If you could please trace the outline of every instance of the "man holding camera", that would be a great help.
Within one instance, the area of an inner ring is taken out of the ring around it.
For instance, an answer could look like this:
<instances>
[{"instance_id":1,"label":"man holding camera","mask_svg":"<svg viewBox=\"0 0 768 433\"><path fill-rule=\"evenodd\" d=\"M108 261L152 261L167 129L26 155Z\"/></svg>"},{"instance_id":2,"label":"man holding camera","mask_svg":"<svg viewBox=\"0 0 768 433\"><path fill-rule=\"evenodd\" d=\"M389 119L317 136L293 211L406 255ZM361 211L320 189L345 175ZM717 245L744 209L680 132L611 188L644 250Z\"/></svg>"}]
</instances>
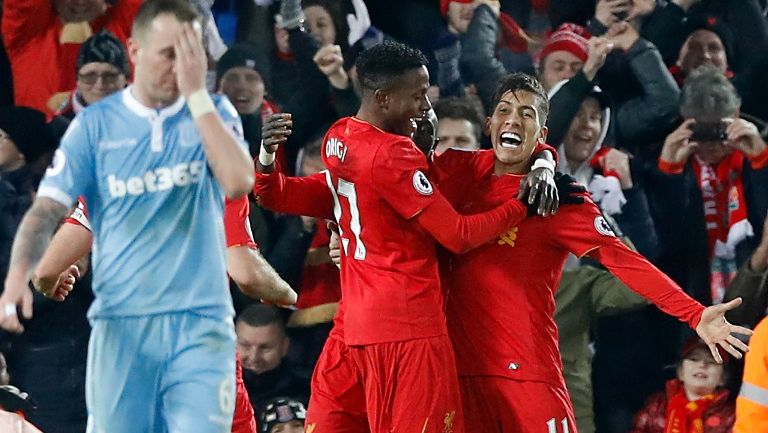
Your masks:
<instances>
[{"instance_id":1,"label":"man holding camera","mask_svg":"<svg viewBox=\"0 0 768 433\"><path fill-rule=\"evenodd\" d=\"M705 304L721 302L726 287L753 247L751 240L760 239L762 222L768 208L768 146L754 123L739 117L741 101L732 84L713 66L701 66L690 75L683 90L681 102L681 113L685 121L666 138L657 166L664 175L656 192L661 195L658 205L670 209L659 209L657 224L668 241L664 257L675 278L695 298Z\"/></svg>"}]
</instances>

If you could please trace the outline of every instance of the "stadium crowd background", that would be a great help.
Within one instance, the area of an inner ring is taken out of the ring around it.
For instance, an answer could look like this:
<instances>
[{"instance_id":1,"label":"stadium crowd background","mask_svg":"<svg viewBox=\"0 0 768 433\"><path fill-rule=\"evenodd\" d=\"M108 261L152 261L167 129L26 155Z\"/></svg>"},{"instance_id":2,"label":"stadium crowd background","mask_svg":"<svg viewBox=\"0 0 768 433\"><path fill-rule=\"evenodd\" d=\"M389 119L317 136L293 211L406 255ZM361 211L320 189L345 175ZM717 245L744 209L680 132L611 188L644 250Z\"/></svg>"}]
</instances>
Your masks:
<instances>
[{"instance_id":1,"label":"stadium crowd background","mask_svg":"<svg viewBox=\"0 0 768 433\"><path fill-rule=\"evenodd\" d=\"M768 152L765 147L768 89L761 80L768 71L768 25L765 0L510 0L506 1L368 0L194 0L206 17L205 40L209 58L209 90L226 94L238 110L252 155L257 156L263 129L280 111L292 113L293 133L277 158L284 173L308 176L323 169L320 154L323 134L336 119L356 113L359 102L353 59L366 48L391 38L418 48L430 58L431 99L439 120L440 147L488 148L483 124L497 80L509 72L524 71L538 76L551 97L548 143L559 150L559 169L587 185L616 232L706 306L742 295L745 304L728 318L753 329L766 316L768 253ZM139 0L3 0L0 63L0 276L5 277L13 236L67 123L84 107L130 84L131 68L124 47ZM574 258L568 262L557 296L557 313L564 370L581 432L665 432L666 412L681 386L683 360L702 361L702 352L685 327L652 307L603 270ZM269 431L300 431L313 365L327 336L340 294L338 271L329 256L329 232L323 220L274 214L252 202L250 217L254 237L266 259L300 295L296 310L280 309L246 297L233 286L238 344L246 385L257 416L274 415L259 426ZM22 401L27 418L45 432L84 432L86 423L84 380L89 324L84 316L92 298L86 263L72 293L63 304L35 294L35 314L22 335L1 334L0 384L10 384L30 395ZM704 432L731 432L744 369L742 360L730 359L711 393L714 401L696 415L704 419ZM723 146L737 124L748 139ZM768 389L767 372L762 381L749 385ZM716 368L705 358L703 368Z\"/></svg>"}]
</instances>

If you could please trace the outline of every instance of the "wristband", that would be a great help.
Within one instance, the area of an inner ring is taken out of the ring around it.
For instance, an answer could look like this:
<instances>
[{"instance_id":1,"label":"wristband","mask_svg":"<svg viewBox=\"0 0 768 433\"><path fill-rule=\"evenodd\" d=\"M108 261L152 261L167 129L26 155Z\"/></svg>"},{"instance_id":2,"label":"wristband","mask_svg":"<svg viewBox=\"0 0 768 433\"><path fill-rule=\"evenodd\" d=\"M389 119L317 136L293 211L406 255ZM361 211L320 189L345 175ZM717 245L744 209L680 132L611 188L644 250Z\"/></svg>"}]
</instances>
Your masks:
<instances>
[{"instance_id":1,"label":"wristband","mask_svg":"<svg viewBox=\"0 0 768 433\"><path fill-rule=\"evenodd\" d=\"M206 114L216 111L213 102L205 88L203 88L194 92L187 97L187 104L191 114L194 119Z\"/></svg>"},{"instance_id":2,"label":"wristband","mask_svg":"<svg viewBox=\"0 0 768 433\"><path fill-rule=\"evenodd\" d=\"M553 173L555 172L555 168L554 164L550 161L549 161L545 159L539 158L537 159L536 159L531 168L531 172L532 171L539 168L545 168L549 170Z\"/></svg>"},{"instance_id":3,"label":"wristband","mask_svg":"<svg viewBox=\"0 0 768 433\"><path fill-rule=\"evenodd\" d=\"M258 159L260 164L265 167L272 165L274 163L275 157L274 153L267 152L263 145L263 140L260 147Z\"/></svg>"}]
</instances>

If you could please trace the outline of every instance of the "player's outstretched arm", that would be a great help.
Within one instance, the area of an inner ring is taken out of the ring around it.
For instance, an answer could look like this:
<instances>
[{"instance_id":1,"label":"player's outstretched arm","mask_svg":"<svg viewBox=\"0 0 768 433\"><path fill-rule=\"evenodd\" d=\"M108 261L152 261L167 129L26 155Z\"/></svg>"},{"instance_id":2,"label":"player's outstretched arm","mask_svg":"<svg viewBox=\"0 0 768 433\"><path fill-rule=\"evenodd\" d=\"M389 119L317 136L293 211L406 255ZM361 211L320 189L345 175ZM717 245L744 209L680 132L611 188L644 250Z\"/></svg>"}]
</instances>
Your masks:
<instances>
[{"instance_id":1,"label":"player's outstretched arm","mask_svg":"<svg viewBox=\"0 0 768 433\"><path fill-rule=\"evenodd\" d=\"M8 331L20 333L24 330L17 316L17 307L21 307L21 311L24 317L28 319L32 317L32 309L33 294L28 284L32 271L43 255L59 222L68 213L68 207L52 199L45 197L38 197L23 218L15 236L4 291L0 297L0 327Z\"/></svg>"},{"instance_id":2,"label":"player's outstretched arm","mask_svg":"<svg viewBox=\"0 0 768 433\"><path fill-rule=\"evenodd\" d=\"M228 198L237 198L250 192L254 181L254 166L249 154L230 131L226 128L205 87L205 76L207 68L207 60L200 36L189 23L185 23L175 45L176 67L179 89L186 99L188 106L202 137L204 151L210 168Z\"/></svg>"},{"instance_id":3,"label":"player's outstretched arm","mask_svg":"<svg viewBox=\"0 0 768 433\"><path fill-rule=\"evenodd\" d=\"M294 305L297 300L297 294L276 272L256 249L244 245L227 247L227 271L243 293L250 297L281 305Z\"/></svg>"},{"instance_id":4,"label":"player's outstretched arm","mask_svg":"<svg viewBox=\"0 0 768 433\"><path fill-rule=\"evenodd\" d=\"M80 274L86 272L88 252L90 252L93 238L91 232L81 224L64 223L54 235L48 247L33 273L32 282L36 289L44 295L58 301L62 301L71 290L75 280L80 278Z\"/></svg>"},{"instance_id":5,"label":"player's outstretched arm","mask_svg":"<svg viewBox=\"0 0 768 433\"><path fill-rule=\"evenodd\" d=\"M649 300L665 312L689 324L709 346L716 361L723 362L715 347L719 345L738 359L742 356L738 350L746 351L748 347L731 334L735 333L748 335L752 333L749 329L729 323L725 318L725 312L735 308L742 303L739 298L725 304L721 304L705 308L689 296L674 282L639 254L631 250L614 238L615 242L608 245L603 245L588 254L593 257L608 269L630 288Z\"/></svg>"}]
</instances>

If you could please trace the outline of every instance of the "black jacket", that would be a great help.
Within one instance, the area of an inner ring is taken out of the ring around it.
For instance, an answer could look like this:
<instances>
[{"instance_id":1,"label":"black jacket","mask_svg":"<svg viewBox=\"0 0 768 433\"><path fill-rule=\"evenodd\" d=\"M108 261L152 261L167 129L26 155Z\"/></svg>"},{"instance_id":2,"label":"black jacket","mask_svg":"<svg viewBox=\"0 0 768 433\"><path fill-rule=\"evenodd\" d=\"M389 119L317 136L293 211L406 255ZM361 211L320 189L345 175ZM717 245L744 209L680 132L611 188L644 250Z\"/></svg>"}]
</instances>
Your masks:
<instances>
[{"instance_id":1,"label":"black jacket","mask_svg":"<svg viewBox=\"0 0 768 433\"><path fill-rule=\"evenodd\" d=\"M661 252L658 262L660 268L682 286L686 292L707 306L712 303L709 280L710 273L706 230L701 192L690 161L681 175L668 175L657 170L649 170L649 192L652 210L660 242ZM736 248L736 263L742 263L749 258L752 251L761 238L764 219L768 208L768 168L757 170L750 169L749 161L745 161L743 180L747 205L748 219L754 229L754 236L743 241Z\"/></svg>"}]
</instances>

